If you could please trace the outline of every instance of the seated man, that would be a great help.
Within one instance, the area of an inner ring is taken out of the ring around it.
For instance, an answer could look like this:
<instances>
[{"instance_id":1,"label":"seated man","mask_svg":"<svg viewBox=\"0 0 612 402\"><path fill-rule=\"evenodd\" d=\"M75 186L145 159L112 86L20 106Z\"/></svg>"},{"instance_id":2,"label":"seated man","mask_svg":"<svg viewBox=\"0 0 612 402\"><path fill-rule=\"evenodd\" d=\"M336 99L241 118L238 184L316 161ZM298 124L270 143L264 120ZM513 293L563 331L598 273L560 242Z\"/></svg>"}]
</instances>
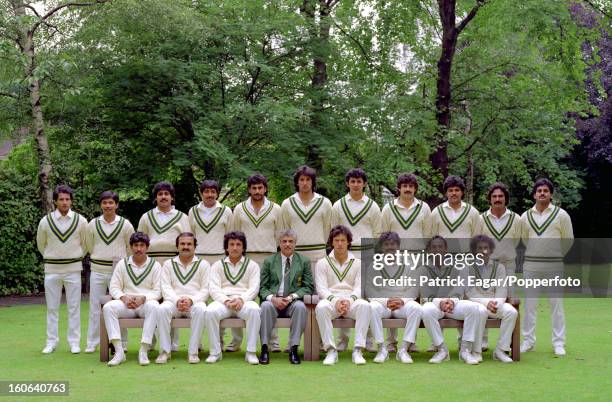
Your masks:
<instances>
[{"instance_id":1,"label":"seated man","mask_svg":"<svg viewBox=\"0 0 612 402\"><path fill-rule=\"evenodd\" d=\"M388 352L384 340L383 326L382 319L391 317L407 319L402 343L396 354L396 359L403 363L414 363L408 352L410 346L415 343L416 333L421 320L422 311L421 307L415 300L418 296L418 286L397 289L403 297L379 298L370 298L371 316L370 322L375 341L379 346L378 352L373 361L377 363L384 363L388 358ZM394 254L399 249L401 240L397 232L383 232L379 241L382 247L382 252ZM403 275L413 276L413 272L406 266L387 266L380 271L384 278L399 278Z\"/></svg>"},{"instance_id":2,"label":"seated man","mask_svg":"<svg viewBox=\"0 0 612 402\"><path fill-rule=\"evenodd\" d=\"M355 341L352 359L355 364L361 365L366 363L361 351L365 346L367 332L370 319L370 308L368 302L361 298L361 261L348 251L352 240L352 234L348 228L338 224L330 232L328 240L328 247L333 249L328 256L318 261L316 268L316 287L320 300L316 307L315 312L321 335L323 347L328 352L323 364L332 365L337 363L338 357L337 348L333 338L332 318L347 317L355 320Z\"/></svg>"},{"instance_id":3,"label":"seated man","mask_svg":"<svg viewBox=\"0 0 612 402\"><path fill-rule=\"evenodd\" d=\"M161 287L164 301L159 307L157 324L159 332L160 344L160 353L156 361L159 365L167 362L171 354L171 318L186 317L191 318L191 333L188 352L188 362L194 364L199 363L198 351L204 326L204 320L207 308L206 304L209 290L208 276L210 269L208 262L195 256L195 249L198 244L194 234L190 232L184 232L178 235L176 242L179 256L166 260L162 268Z\"/></svg>"},{"instance_id":4,"label":"seated man","mask_svg":"<svg viewBox=\"0 0 612 402\"><path fill-rule=\"evenodd\" d=\"M443 334L438 320L446 317L464 321L462 338L459 357L466 363L471 365L480 363L478 359L473 353L481 354L481 344L483 333L482 321L486 321L486 313L479 310L478 304L464 299L465 287L450 285L449 280L467 282L466 269L460 270L443 264L444 257L447 252L447 244L445 239L439 236L434 236L429 242L427 249L428 257L435 256L432 264L419 267L420 293L421 301L425 302L422 312L422 320L437 351L429 361L431 363L440 363L446 360L450 360L449 350L445 344ZM424 278L428 279L426 283L421 282Z\"/></svg>"},{"instance_id":5,"label":"seated man","mask_svg":"<svg viewBox=\"0 0 612 402\"><path fill-rule=\"evenodd\" d=\"M297 234L293 229L283 230L279 237L280 251L265 260L261 272L260 297L263 301L261 305L261 325L260 334L262 346L260 358L260 364L269 364L269 354L268 345L272 338L272 332L278 316L291 318L291 324L289 342L290 349L289 354L289 361L293 364L300 364L298 349L301 337L306 326L307 308L301 300L305 294L313 294L312 277L309 258L301 254L295 252L297 241Z\"/></svg>"},{"instance_id":6,"label":"seated man","mask_svg":"<svg viewBox=\"0 0 612 402\"><path fill-rule=\"evenodd\" d=\"M234 231L225 234L224 239L225 258L214 263L211 268L210 279L210 295L214 301L208 307L205 321L209 337L209 346L210 352L206 363L216 363L222 359L219 331L220 320L230 317L238 317L246 321L247 341L247 351L244 359L250 364L260 364L256 355L257 341L260 325L260 308L254 300L258 293L260 281L260 269L258 265L245 256L247 245L246 237L243 232Z\"/></svg>"},{"instance_id":7,"label":"seated man","mask_svg":"<svg viewBox=\"0 0 612 402\"><path fill-rule=\"evenodd\" d=\"M160 264L146 254L150 243L147 235L141 232L134 232L130 238L130 247L133 255L118 262L112 276L109 287L110 295L115 299L105 304L103 308L103 315L109 338L115 349L115 356L108 362L108 366L117 366L126 360L121 340L119 318L145 317L139 355L139 365L149 365L148 356L155 330L157 317L158 301L161 297L160 281L161 269Z\"/></svg>"},{"instance_id":8,"label":"seated man","mask_svg":"<svg viewBox=\"0 0 612 402\"><path fill-rule=\"evenodd\" d=\"M494 285L485 287L477 286L468 287L466 294L469 299L479 304L479 308L487 313L488 317L501 319L501 323L499 336L496 348L492 355L494 360L499 360L504 363L512 363L513 361L506 353L510 348L512 334L518 314L517 310L510 304L506 303L507 291L507 287ZM501 284L506 277L505 267L496 260L491 260L490 257L494 250L495 246L493 241L490 237L483 235L479 235L472 238L470 245L472 254L482 254L484 265L478 265L475 264L470 267L470 275L477 280L495 280ZM484 332L484 325L481 330Z\"/></svg>"}]
</instances>

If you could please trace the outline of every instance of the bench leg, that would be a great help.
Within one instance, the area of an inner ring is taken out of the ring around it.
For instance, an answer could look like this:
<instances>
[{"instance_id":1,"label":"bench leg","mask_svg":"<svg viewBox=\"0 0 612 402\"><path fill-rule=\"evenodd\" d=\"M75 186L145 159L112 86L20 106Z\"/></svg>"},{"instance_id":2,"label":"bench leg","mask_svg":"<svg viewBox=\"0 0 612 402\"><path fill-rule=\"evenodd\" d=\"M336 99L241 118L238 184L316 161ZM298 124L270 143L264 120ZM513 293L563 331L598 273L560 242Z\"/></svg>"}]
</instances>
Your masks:
<instances>
[{"instance_id":1,"label":"bench leg","mask_svg":"<svg viewBox=\"0 0 612 402\"><path fill-rule=\"evenodd\" d=\"M312 333L311 340L311 357L312 361L318 361L320 358L320 348L321 338L318 323L316 319L315 310L314 304L310 310L311 312L311 328L312 326L311 335Z\"/></svg>"},{"instance_id":2,"label":"bench leg","mask_svg":"<svg viewBox=\"0 0 612 402\"><path fill-rule=\"evenodd\" d=\"M520 321L520 313L519 311L517 318L515 326L512 334L511 351L511 358L516 362L520 361L520 326L521 328Z\"/></svg>"},{"instance_id":3,"label":"bench leg","mask_svg":"<svg viewBox=\"0 0 612 402\"><path fill-rule=\"evenodd\" d=\"M100 352L100 362L109 362L109 341L107 332L102 314L100 316L100 346L99 344Z\"/></svg>"},{"instance_id":4,"label":"bench leg","mask_svg":"<svg viewBox=\"0 0 612 402\"><path fill-rule=\"evenodd\" d=\"M311 342L312 334L312 319L313 314L311 309L307 309L307 315L306 324L304 332L304 361L313 361L312 352L312 340Z\"/></svg>"}]
</instances>

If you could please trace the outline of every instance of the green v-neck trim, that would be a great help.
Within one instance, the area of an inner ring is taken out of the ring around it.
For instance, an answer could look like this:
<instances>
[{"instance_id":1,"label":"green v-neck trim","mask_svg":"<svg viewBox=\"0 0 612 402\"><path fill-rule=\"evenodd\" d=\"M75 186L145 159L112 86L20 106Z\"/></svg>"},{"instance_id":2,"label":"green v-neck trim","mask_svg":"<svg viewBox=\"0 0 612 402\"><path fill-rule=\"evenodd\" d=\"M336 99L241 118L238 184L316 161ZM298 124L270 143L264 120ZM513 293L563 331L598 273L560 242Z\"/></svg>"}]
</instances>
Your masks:
<instances>
[{"instance_id":1,"label":"green v-neck trim","mask_svg":"<svg viewBox=\"0 0 612 402\"><path fill-rule=\"evenodd\" d=\"M226 206L221 206L210 222L207 224L205 223L203 218L200 216L199 209L196 205L192 209L195 220L205 233L209 233L218 223L225 212Z\"/></svg>"},{"instance_id":2,"label":"green v-neck trim","mask_svg":"<svg viewBox=\"0 0 612 402\"><path fill-rule=\"evenodd\" d=\"M136 275L128 261L127 257L125 260L128 275L135 286L139 286L146 278L150 273L155 263L155 259L151 258L149 263L146 267L143 273L139 275Z\"/></svg>"},{"instance_id":3,"label":"green v-neck trim","mask_svg":"<svg viewBox=\"0 0 612 402\"><path fill-rule=\"evenodd\" d=\"M96 223L95 224L97 233L103 242L107 245L109 245L117 238L123 227L125 219L122 217L120 217L120 220L115 228L111 233L107 235L104 231L100 222L100 219L96 219Z\"/></svg>"},{"instance_id":4,"label":"green v-neck trim","mask_svg":"<svg viewBox=\"0 0 612 402\"><path fill-rule=\"evenodd\" d=\"M47 219L51 230L58 239L64 244L75 232L78 225L79 216L75 211L74 213L73 219L67 230L63 232L57 227L52 217L52 213L47 214Z\"/></svg>"},{"instance_id":5,"label":"green v-neck trim","mask_svg":"<svg viewBox=\"0 0 612 402\"><path fill-rule=\"evenodd\" d=\"M244 211L248 218L255 227L256 228L260 225L263 220L270 214L273 208L274 204L270 201L268 209L265 211L257 218L250 213L246 204L247 201L246 201L242 203L243 212Z\"/></svg>"},{"instance_id":6,"label":"green v-neck trim","mask_svg":"<svg viewBox=\"0 0 612 402\"><path fill-rule=\"evenodd\" d=\"M347 266L344 270L343 272L340 272L338 268L333 262L329 256L326 256L327 261L336 276L341 283L345 278L350 270L354 262L354 259L350 259L350 260Z\"/></svg>"},{"instance_id":7,"label":"green v-neck trim","mask_svg":"<svg viewBox=\"0 0 612 402\"><path fill-rule=\"evenodd\" d=\"M439 210L441 219L448 230L452 233L460 227L463 223L467 217L472 207L470 203L465 203L466 205L465 209L459 217L452 224L446 215L444 211L443 204L437 207Z\"/></svg>"},{"instance_id":8,"label":"green v-neck trim","mask_svg":"<svg viewBox=\"0 0 612 402\"><path fill-rule=\"evenodd\" d=\"M245 275L248 264L250 260L248 257L245 257L243 263L239 269L239 270L235 276L231 273L229 266L223 258L222 263L224 269L224 273L226 278L232 285L236 285L243 277Z\"/></svg>"},{"instance_id":9,"label":"green v-neck trim","mask_svg":"<svg viewBox=\"0 0 612 402\"><path fill-rule=\"evenodd\" d=\"M368 212L371 207L373 203L373 201L370 197L364 206L354 217L351 213L346 201L346 197L342 197L340 201L342 210L343 210L344 214L348 221L351 226L354 226L359 223Z\"/></svg>"},{"instance_id":10,"label":"green v-neck trim","mask_svg":"<svg viewBox=\"0 0 612 402\"><path fill-rule=\"evenodd\" d=\"M193 264L192 268L183 275L183 274L178 264L173 259L171 262L175 274L180 283L184 286L193 278L198 270L200 264L202 260L198 260Z\"/></svg>"},{"instance_id":11,"label":"green v-neck trim","mask_svg":"<svg viewBox=\"0 0 612 402\"><path fill-rule=\"evenodd\" d=\"M532 209L528 210L527 215L529 224L538 236L541 236L548 228L552 223L558 214L560 209L558 206L554 206L554 208L550 215L541 225L537 225L532 215Z\"/></svg>"},{"instance_id":12,"label":"green v-neck trim","mask_svg":"<svg viewBox=\"0 0 612 402\"><path fill-rule=\"evenodd\" d=\"M507 234L509 232L515 218L514 213L510 212L510 216L506 224L502 229L502 230L498 232L488 216L486 212L483 215L483 219L488 229L495 238L496 240L501 241Z\"/></svg>"},{"instance_id":13,"label":"green v-neck trim","mask_svg":"<svg viewBox=\"0 0 612 402\"><path fill-rule=\"evenodd\" d=\"M151 223L151 225L155 231L159 234L161 234L167 231L175 224L180 220L183 214L181 211L177 211L176 215L171 219L163 225L160 225L155 218L153 211L154 210L150 210L147 214Z\"/></svg>"},{"instance_id":14,"label":"green v-neck trim","mask_svg":"<svg viewBox=\"0 0 612 402\"><path fill-rule=\"evenodd\" d=\"M420 201L411 214L405 219L403 217L397 206L392 202L390 204L390 208L397 220L400 224L404 230L408 230L418 216L422 208L422 201Z\"/></svg>"},{"instance_id":15,"label":"green v-neck trim","mask_svg":"<svg viewBox=\"0 0 612 402\"><path fill-rule=\"evenodd\" d=\"M323 197L319 197L318 199L314 201L314 204L311 209L307 213L302 210L297 203L293 197L290 197L289 200L292 207L298 216L304 224L308 224L308 223L320 208L323 202Z\"/></svg>"}]
</instances>

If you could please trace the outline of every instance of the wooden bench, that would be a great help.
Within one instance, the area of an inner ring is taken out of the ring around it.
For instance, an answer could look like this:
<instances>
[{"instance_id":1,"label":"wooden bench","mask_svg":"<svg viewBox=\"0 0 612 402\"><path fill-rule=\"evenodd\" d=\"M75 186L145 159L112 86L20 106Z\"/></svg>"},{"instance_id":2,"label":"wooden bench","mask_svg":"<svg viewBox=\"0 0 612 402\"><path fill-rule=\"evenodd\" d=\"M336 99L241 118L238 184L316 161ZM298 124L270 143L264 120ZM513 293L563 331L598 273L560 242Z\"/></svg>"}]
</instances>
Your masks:
<instances>
[{"instance_id":1,"label":"wooden bench","mask_svg":"<svg viewBox=\"0 0 612 402\"><path fill-rule=\"evenodd\" d=\"M103 316L101 313L100 318L100 362L107 362L110 357L111 344L109 340ZM310 315L307 319L306 326L304 333L304 360L315 360L311 351L308 345L312 344L310 337L312 333L312 322ZM119 318L119 324L121 328L144 328L144 318ZM230 318L221 320L220 325L221 328L246 328L246 322L239 318ZM171 325L172 328L190 328L190 318L172 318ZM291 328L291 318L277 318L275 328ZM102 307L107 302L113 299L107 295L100 299ZM318 360L318 352L316 358Z\"/></svg>"},{"instance_id":2,"label":"wooden bench","mask_svg":"<svg viewBox=\"0 0 612 402\"><path fill-rule=\"evenodd\" d=\"M304 301L309 311L309 317L312 321L311 326L313 331L310 340L312 342L310 347L312 355L312 360L319 360L319 353L321 338L318 325L315 317L314 310L319 300L318 295L306 295ZM508 298L507 302L513 305L519 313L517 319L512 335L511 350L511 356L514 361L520 361L520 310L519 312L520 299ZM355 320L348 318L340 318L332 320L333 328L355 328ZM383 319L383 328L405 328L406 320L404 319L388 318L390 319ZM442 318L439 321L441 328L463 328L463 321L447 318ZM501 319L488 318L485 328L499 328L501 324ZM423 322L421 321L419 328L425 328Z\"/></svg>"}]
</instances>

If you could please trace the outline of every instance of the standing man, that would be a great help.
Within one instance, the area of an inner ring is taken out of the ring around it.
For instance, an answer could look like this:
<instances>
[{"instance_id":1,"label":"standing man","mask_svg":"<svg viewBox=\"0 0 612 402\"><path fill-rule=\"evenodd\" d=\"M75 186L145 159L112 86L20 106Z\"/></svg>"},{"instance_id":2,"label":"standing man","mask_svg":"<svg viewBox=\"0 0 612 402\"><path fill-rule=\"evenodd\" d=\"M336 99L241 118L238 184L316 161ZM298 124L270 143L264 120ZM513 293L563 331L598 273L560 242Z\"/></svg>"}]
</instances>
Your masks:
<instances>
[{"instance_id":1,"label":"standing man","mask_svg":"<svg viewBox=\"0 0 612 402\"><path fill-rule=\"evenodd\" d=\"M259 295L262 301L261 308L261 325L260 334L262 346L260 358L260 364L269 364L269 355L268 346L277 317L291 317L291 324L289 340L290 349L289 354L289 361L293 364L301 364L298 353L298 349L302 335L306 326L308 312L302 300L305 294L310 294L314 291L309 258L301 254L295 252L298 239L296 232L292 229L288 229L281 232L279 237L280 251L265 260L261 273L261 278Z\"/></svg>"},{"instance_id":2,"label":"standing man","mask_svg":"<svg viewBox=\"0 0 612 402\"><path fill-rule=\"evenodd\" d=\"M205 322L204 321L207 308L206 303L209 293L209 286L208 275L211 267L206 261L195 256L197 241L194 234L189 232L184 232L177 237L176 244L180 255L166 261L162 267L161 282L162 295L165 301L159 306L157 326L159 330L160 344L160 353L156 360L157 364L166 364L171 354L171 348L170 331L172 318L184 317L191 318L191 333L188 352L188 362L194 364L199 363L198 349L200 344Z\"/></svg>"},{"instance_id":3,"label":"standing man","mask_svg":"<svg viewBox=\"0 0 612 402\"><path fill-rule=\"evenodd\" d=\"M522 227L522 238L526 246L523 270L525 279L537 278L542 279L548 279L563 275L564 271L563 258L572 246L574 237L572 223L570 217L565 210L552 203L554 187L550 180L543 178L537 180L534 184L532 193L536 204L521 215ZM521 354L534 350L536 339L535 332L536 326L537 306L539 302L540 288L532 288L526 293L525 308L525 315L522 330L524 340L521 346ZM563 299L557 295L549 295L552 318L552 343L555 356L562 356L566 354L565 347L565 318L563 306Z\"/></svg>"},{"instance_id":4,"label":"standing man","mask_svg":"<svg viewBox=\"0 0 612 402\"><path fill-rule=\"evenodd\" d=\"M94 353L99 343L99 328L101 307L99 299L105 295L109 285L115 265L122 259L130 254L129 238L135 230L129 220L119 216L116 212L119 206L119 195L112 191L104 191L99 198L102 215L91 220L88 226L87 236L88 250L90 254L91 271L90 278L90 305L86 353ZM122 329L122 338L125 350L127 340L127 329Z\"/></svg>"},{"instance_id":5,"label":"standing man","mask_svg":"<svg viewBox=\"0 0 612 402\"><path fill-rule=\"evenodd\" d=\"M266 258L276 253L278 234L282 228L281 213L281 207L267 198L268 188L267 178L260 174L253 174L247 180L249 198L235 207L233 229L244 233L249 243L249 251L246 255L261 268ZM227 352L239 351L242 340L242 329L238 328L232 331L233 338L231 343L226 348ZM280 352L280 348L277 331L273 331L273 338L271 344L272 352Z\"/></svg>"},{"instance_id":6,"label":"standing man","mask_svg":"<svg viewBox=\"0 0 612 402\"><path fill-rule=\"evenodd\" d=\"M125 354L121 341L119 318L130 318L139 317L144 318L144 323L139 354L139 365L149 365L148 353L151 347L157 320L158 301L161 297L160 281L161 265L146 254L150 243L148 236L141 232L134 232L130 238L130 244L132 256L125 258L118 263L113 273L110 284L110 293L113 299L105 304L103 308L103 313L109 339L115 349L115 356L108 362L108 366L117 366L126 360Z\"/></svg>"},{"instance_id":7,"label":"standing man","mask_svg":"<svg viewBox=\"0 0 612 402\"><path fill-rule=\"evenodd\" d=\"M352 239L352 235L349 229L343 226L335 226L330 232L327 246L333 249L328 256L317 263L315 283L320 300L315 308L315 312L321 336L323 347L327 352L323 365L335 365L338 360L338 350L333 338L332 320L341 316L355 319L355 342L352 357L353 363L360 365L367 364L361 352L365 346L370 317L370 307L367 301L361 299L361 261L354 256L349 250Z\"/></svg>"},{"instance_id":8,"label":"standing man","mask_svg":"<svg viewBox=\"0 0 612 402\"><path fill-rule=\"evenodd\" d=\"M197 242L196 255L201 258L208 260L211 264L221 259L225 256L223 248L223 238L225 234L231 231L232 219L232 212L230 208L223 205L217 201L220 193L220 187L217 181L213 180L204 180L200 186L200 193L202 201L190 209L188 217L192 233L195 234Z\"/></svg>"},{"instance_id":9,"label":"standing man","mask_svg":"<svg viewBox=\"0 0 612 402\"><path fill-rule=\"evenodd\" d=\"M175 208L175 190L172 184L165 182L159 182L154 186L153 193L157 206L141 216L138 226L138 231L147 234L150 240L150 246L147 254L161 264L178 254L176 246L176 237L181 233L190 231L190 226L188 216ZM174 351L178 350L179 337L179 333L178 329L172 329L172 348Z\"/></svg>"},{"instance_id":10,"label":"standing man","mask_svg":"<svg viewBox=\"0 0 612 402\"><path fill-rule=\"evenodd\" d=\"M446 197L447 201L436 207L432 212L431 219L432 225L431 236L440 236L446 239L459 239L459 244L449 246L449 251L454 252L462 251L466 253L469 249L469 240L478 232L480 224L480 218L478 210L470 204L462 200L464 196L465 186L463 179L457 176L448 176L443 183L443 191Z\"/></svg>"},{"instance_id":11,"label":"standing man","mask_svg":"<svg viewBox=\"0 0 612 402\"><path fill-rule=\"evenodd\" d=\"M385 205L382 210L381 229L384 232L394 232L398 234L402 243L400 249L419 252L425 248L427 240L431 237L431 210L427 203L416 198L416 193L418 190L418 184L417 177L413 174L402 173L398 176L397 183L397 191L399 196L391 203ZM389 352L393 352L397 350L397 329L388 329L387 348ZM417 352L416 344L413 342L410 347L410 351Z\"/></svg>"},{"instance_id":12,"label":"standing man","mask_svg":"<svg viewBox=\"0 0 612 402\"><path fill-rule=\"evenodd\" d=\"M317 178L315 170L307 166L301 166L294 173L293 180L296 193L283 201L281 207L282 227L286 229L293 229L297 235L297 245L295 250L308 257L311 262L311 267L315 267L317 261L326 256L325 247L328 235L331 228L332 204L329 199L315 192Z\"/></svg>"},{"instance_id":13,"label":"standing man","mask_svg":"<svg viewBox=\"0 0 612 402\"><path fill-rule=\"evenodd\" d=\"M247 244L246 236L241 232L235 231L224 235L224 246L227 256L223 259L214 263L211 269L209 291L213 301L208 307L205 319L209 337L209 348L210 352L206 363L216 363L222 359L222 355L219 336L220 321L225 318L232 317L238 317L246 321L247 341L247 348L245 359L249 364L260 364L256 355L257 341L260 328L260 308L254 300L258 294L260 282L260 268L256 263L246 256Z\"/></svg>"},{"instance_id":14,"label":"standing man","mask_svg":"<svg viewBox=\"0 0 612 402\"><path fill-rule=\"evenodd\" d=\"M339 200L333 205L332 226L342 225L348 228L351 232L353 237L353 241L351 245L351 252L355 253L355 258L361 260L361 251L369 245L362 245L362 238L368 238L373 239L379 237L381 232L381 214L380 209L376 202L368 197L364 192L367 185L367 176L364 170L357 168L348 171L345 176L345 184L349 191L346 195ZM342 351L347 348L349 341L349 329L341 329L337 350ZM368 335L368 350L376 351L372 344L371 335Z\"/></svg>"},{"instance_id":15,"label":"standing man","mask_svg":"<svg viewBox=\"0 0 612 402\"><path fill-rule=\"evenodd\" d=\"M40 220L37 231L37 247L43 258L45 276L44 280L45 296L47 307L47 341L42 353L49 354L55 350L59 341L58 331L59 311L62 291L65 287L68 310L68 333L67 338L72 353L80 353L80 311L82 259L87 252L87 220L79 214L71 210L73 198L73 191L68 185L58 185L53 192L53 199L56 209Z\"/></svg>"},{"instance_id":16,"label":"standing man","mask_svg":"<svg viewBox=\"0 0 612 402\"><path fill-rule=\"evenodd\" d=\"M187 216L174 208L175 198L175 190L172 184L165 182L159 182L154 186L153 195L156 201L156 207L141 216L138 226L138 231L142 232L148 235L150 239L150 246L147 254L161 264L178 254L175 243L176 237L181 233L190 231L190 224Z\"/></svg>"},{"instance_id":17,"label":"standing man","mask_svg":"<svg viewBox=\"0 0 612 402\"><path fill-rule=\"evenodd\" d=\"M417 330L421 321L422 310L420 305L415 301L418 297L418 286L393 287L403 297L377 298L370 298L371 316L371 326L375 341L379 346L378 353L374 359L374 363L384 363L388 358L388 351L385 345L383 335L383 318L401 318L406 319L403 341L396 355L396 359L403 363L408 364L413 362L408 352L411 345L415 344ZM384 232L379 239L383 254L393 254L400 249L400 236L394 232ZM380 271L384 279L397 279L403 276L414 276L410 266L387 266Z\"/></svg>"},{"instance_id":18,"label":"standing man","mask_svg":"<svg viewBox=\"0 0 612 402\"><path fill-rule=\"evenodd\" d=\"M497 344L493 354L493 359L506 363L514 362L507 354L510 349L512 335L518 314L517 310L510 304L506 302L507 288L502 285L506 277L504 265L490 257L494 254L495 244L492 238L484 235L478 235L471 239L470 249L473 255L481 254L484 264L473 264L470 268L470 276L479 280L488 280L493 285L487 286L468 286L466 293L468 299L480 304L479 308L486 311L488 317L500 319L501 323ZM483 320L479 331L484 331L487 320ZM482 354L476 354L477 359L482 359Z\"/></svg>"}]
</instances>

